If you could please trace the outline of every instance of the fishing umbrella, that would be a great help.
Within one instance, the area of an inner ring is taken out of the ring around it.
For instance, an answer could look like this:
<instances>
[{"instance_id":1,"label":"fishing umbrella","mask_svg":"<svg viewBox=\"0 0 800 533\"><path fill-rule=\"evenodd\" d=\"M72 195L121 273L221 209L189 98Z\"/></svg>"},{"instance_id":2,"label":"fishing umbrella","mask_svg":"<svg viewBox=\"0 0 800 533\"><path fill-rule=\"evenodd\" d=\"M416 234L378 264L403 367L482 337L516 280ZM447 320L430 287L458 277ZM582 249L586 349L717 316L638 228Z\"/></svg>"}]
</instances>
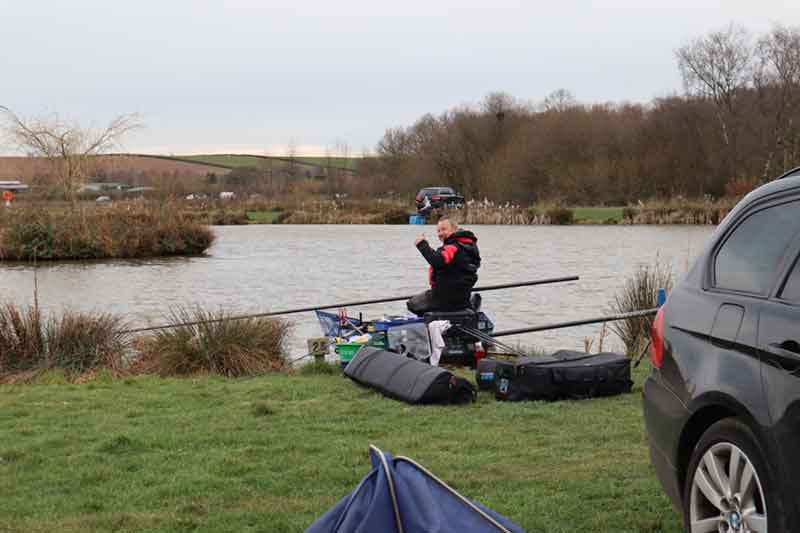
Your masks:
<instances>
[{"instance_id":1,"label":"fishing umbrella","mask_svg":"<svg viewBox=\"0 0 800 533\"><path fill-rule=\"evenodd\" d=\"M416 462L406 457L395 457L370 445L370 459L373 469L359 484L354 491L346 496L307 529L305 533L371 533L375 532L418 533L523 533L523 529L499 514L463 496Z\"/></svg>"}]
</instances>

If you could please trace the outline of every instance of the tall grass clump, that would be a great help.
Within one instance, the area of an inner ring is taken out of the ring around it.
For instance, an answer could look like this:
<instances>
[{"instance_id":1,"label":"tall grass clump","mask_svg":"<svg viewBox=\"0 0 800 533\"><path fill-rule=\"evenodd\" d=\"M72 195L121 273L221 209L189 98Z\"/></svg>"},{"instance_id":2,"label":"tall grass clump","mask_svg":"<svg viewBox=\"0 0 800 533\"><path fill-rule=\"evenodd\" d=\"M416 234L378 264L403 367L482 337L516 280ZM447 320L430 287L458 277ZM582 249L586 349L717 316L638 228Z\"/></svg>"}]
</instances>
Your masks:
<instances>
[{"instance_id":1,"label":"tall grass clump","mask_svg":"<svg viewBox=\"0 0 800 533\"><path fill-rule=\"evenodd\" d=\"M12 216L4 217L0 229L0 259L29 261L37 260L124 258L151 257L171 255L195 255L203 253L213 242L214 236L209 227L182 216L178 210L166 205L134 205L103 207L91 206L77 209L34 208L16 211Z\"/></svg>"},{"instance_id":2,"label":"tall grass clump","mask_svg":"<svg viewBox=\"0 0 800 533\"><path fill-rule=\"evenodd\" d=\"M655 308L657 304L657 289L664 288L668 293L673 287L674 279L671 267L657 261L653 266L640 266L634 273L615 296L611 306L612 312L620 314L641 310ZM640 353L646 345L650 335L650 330L654 317L646 316L612 322L610 328L618 335L625 345L627 354L632 357Z\"/></svg>"},{"instance_id":3,"label":"tall grass clump","mask_svg":"<svg viewBox=\"0 0 800 533\"><path fill-rule=\"evenodd\" d=\"M67 311L59 315L44 316L37 307L21 308L11 303L0 305L0 375L6 376L24 372L58 369L66 371L69 375L77 375L90 371L101 369L121 370L131 347L131 337L122 332L125 326L121 318L108 314L96 314Z\"/></svg>"},{"instance_id":4,"label":"tall grass clump","mask_svg":"<svg viewBox=\"0 0 800 533\"><path fill-rule=\"evenodd\" d=\"M182 376L208 373L234 377L284 371L288 369L285 351L285 344L290 326L279 319L263 318L233 319L225 311L209 312L198 307L192 308L180 306L173 309L167 318L167 323L176 326L158 331L142 342L140 359L137 370L144 372L153 372L163 376Z\"/></svg>"}]
</instances>

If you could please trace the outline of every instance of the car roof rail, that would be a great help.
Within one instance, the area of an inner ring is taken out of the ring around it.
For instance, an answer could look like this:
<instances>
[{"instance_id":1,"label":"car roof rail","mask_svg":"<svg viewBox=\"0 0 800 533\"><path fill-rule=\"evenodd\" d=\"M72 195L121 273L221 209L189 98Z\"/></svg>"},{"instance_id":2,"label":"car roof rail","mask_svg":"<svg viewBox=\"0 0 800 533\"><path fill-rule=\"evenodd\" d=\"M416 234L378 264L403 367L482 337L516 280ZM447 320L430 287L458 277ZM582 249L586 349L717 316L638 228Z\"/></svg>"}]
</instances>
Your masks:
<instances>
[{"instance_id":1,"label":"car roof rail","mask_svg":"<svg viewBox=\"0 0 800 533\"><path fill-rule=\"evenodd\" d=\"M777 180L789 177L796 177L800 176L800 167L796 167L777 177L776 180Z\"/></svg>"}]
</instances>

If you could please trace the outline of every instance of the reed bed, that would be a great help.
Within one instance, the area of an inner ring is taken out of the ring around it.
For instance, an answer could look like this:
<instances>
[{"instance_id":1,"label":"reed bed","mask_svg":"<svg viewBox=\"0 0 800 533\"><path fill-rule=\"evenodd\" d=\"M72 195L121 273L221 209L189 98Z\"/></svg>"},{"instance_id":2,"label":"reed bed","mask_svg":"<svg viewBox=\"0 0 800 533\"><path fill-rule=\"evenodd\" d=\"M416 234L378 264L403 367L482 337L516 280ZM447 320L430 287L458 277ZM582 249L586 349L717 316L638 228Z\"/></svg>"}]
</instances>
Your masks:
<instances>
[{"instance_id":1,"label":"reed bed","mask_svg":"<svg viewBox=\"0 0 800 533\"><path fill-rule=\"evenodd\" d=\"M11 303L0 304L0 383L32 381L55 371L61 373L61 379L73 382L85 381L100 372L116 377L138 374L157 374L163 376L184 376L198 374L215 374L232 377L289 371L285 345L290 326L282 320L264 318L256 319L230 320L230 314L178 307L171 312L169 323L205 322L194 326L181 326L161 331L151 336L133 337L120 317L105 313L81 313L70 311L46 316L35 306L24 308Z\"/></svg>"},{"instance_id":2,"label":"reed bed","mask_svg":"<svg viewBox=\"0 0 800 533\"><path fill-rule=\"evenodd\" d=\"M214 235L205 225L186 219L174 205L151 203L147 204L129 204L115 207L99 206L81 206L76 209L48 209L37 206L15 210L0 219L0 260L54 260L77 259L128 258L176 255L197 255L202 253L213 243Z\"/></svg>"},{"instance_id":3,"label":"reed bed","mask_svg":"<svg viewBox=\"0 0 800 533\"><path fill-rule=\"evenodd\" d=\"M690 201L678 198L667 201L654 201L643 203L639 205L626 207L623 213L624 223L635 224L689 224L716 225L720 223L737 202L737 198L725 198L712 202Z\"/></svg>"}]
</instances>

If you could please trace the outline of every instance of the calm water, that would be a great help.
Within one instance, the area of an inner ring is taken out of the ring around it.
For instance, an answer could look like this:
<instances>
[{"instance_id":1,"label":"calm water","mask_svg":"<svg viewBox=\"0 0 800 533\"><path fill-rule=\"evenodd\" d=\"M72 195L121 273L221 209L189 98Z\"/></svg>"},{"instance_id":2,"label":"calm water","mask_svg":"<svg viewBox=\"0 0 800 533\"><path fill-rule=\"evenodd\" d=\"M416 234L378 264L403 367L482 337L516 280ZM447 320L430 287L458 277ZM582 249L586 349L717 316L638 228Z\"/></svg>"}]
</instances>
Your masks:
<instances>
[{"instance_id":1,"label":"calm water","mask_svg":"<svg viewBox=\"0 0 800 533\"><path fill-rule=\"evenodd\" d=\"M277 310L414 293L426 287L428 269L413 243L416 234L424 230L432 244L436 242L434 226L255 225L214 227L218 239L206 257L170 259L59 264L40 266L38 276L40 306L50 310L70 309L103 311L124 315L133 326L157 325L174 304L198 304L208 309L223 308L238 314ZM492 316L498 330L602 315L625 280L639 265L652 265L657 259L671 263L675 274L682 275L708 239L714 227L704 226L494 226L469 226L477 234L483 260L479 286L578 274L579 282L487 292L483 294L485 310ZM503 338L507 341L551 349L583 349L583 338L599 334L599 324ZM0 266L0 296L22 305L33 301L34 271L28 266ZM293 355L305 354L305 339L321 334L313 313L287 315L294 325L290 348ZM385 314L406 314L403 301L348 310L372 318Z\"/></svg>"}]
</instances>

